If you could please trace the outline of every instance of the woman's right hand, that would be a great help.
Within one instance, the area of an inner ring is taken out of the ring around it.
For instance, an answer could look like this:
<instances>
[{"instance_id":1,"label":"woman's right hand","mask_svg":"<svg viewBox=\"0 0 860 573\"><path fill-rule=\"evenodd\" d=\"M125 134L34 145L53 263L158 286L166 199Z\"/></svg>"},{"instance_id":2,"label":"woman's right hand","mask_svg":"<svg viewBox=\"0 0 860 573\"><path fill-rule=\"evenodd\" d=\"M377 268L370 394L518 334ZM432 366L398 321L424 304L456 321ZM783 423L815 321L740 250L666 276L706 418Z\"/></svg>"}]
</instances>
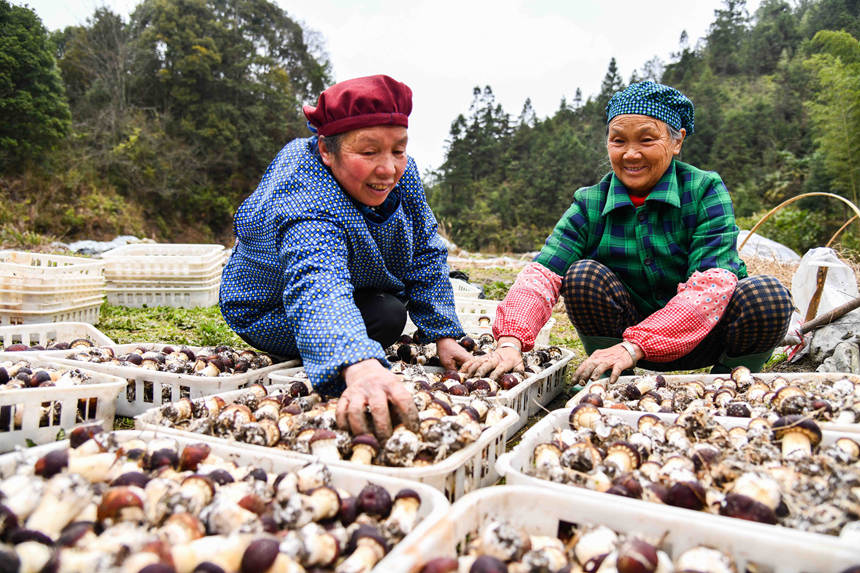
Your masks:
<instances>
[{"instance_id":1,"label":"woman's right hand","mask_svg":"<svg viewBox=\"0 0 860 573\"><path fill-rule=\"evenodd\" d=\"M497 341L499 346L505 343L514 343L514 347L508 346L497 348L493 352L480 356L473 357L461 366L460 371L464 373L469 377L483 377L488 376L495 381L503 374L513 371L524 372L523 357L521 351L521 344L518 339L511 337L502 337Z\"/></svg>"},{"instance_id":2,"label":"woman's right hand","mask_svg":"<svg viewBox=\"0 0 860 573\"><path fill-rule=\"evenodd\" d=\"M399 378L375 359L369 359L351 365L343 369L343 374L347 387L338 401L336 412L337 423L343 429L349 429L355 435L372 432L381 440L387 439L392 433L392 421L389 407L390 403L402 423L415 432L418 428L418 413L411 394L405 387ZM373 430L369 427L367 416L368 412L372 418Z\"/></svg>"}]
</instances>

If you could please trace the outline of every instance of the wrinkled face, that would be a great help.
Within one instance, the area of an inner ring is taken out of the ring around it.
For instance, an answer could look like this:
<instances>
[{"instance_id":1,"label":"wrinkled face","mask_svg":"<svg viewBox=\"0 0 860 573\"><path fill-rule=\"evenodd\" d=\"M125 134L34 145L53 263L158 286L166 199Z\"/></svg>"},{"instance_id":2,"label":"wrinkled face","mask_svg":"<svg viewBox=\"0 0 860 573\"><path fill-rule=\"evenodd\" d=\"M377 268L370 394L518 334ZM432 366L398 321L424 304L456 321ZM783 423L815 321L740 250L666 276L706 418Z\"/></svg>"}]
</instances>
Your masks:
<instances>
[{"instance_id":1,"label":"wrinkled face","mask_svg":"<svg viewBox=\"0 0 860 573\"><path fill-rule=\"evenodd\" d=\"M383 203L403 174L407 161L406 149L407 141L407 131L406 127L385 125L358 129L346 133L343 137L340 149L336 155L327 149L323 139L320 140L319 150L323 162L330 170L340 185L352 198L365 205L373 207Z\"/></svg>"},{"instance_id":2,"label":"wrinkled face","mask_svg":"<svg viewBox=\"0 0 860 573\"><path fill-rule=\"evenodd\" d=\"M643 195L649 193L668 168L673 158L679 154L686 131L681 129L682 138L678 140L671 139L666 123L649 116L632 114L618 115L611 120L608 129L607 149L613 171L632 194Z\"/></svg>"}]
</instances>

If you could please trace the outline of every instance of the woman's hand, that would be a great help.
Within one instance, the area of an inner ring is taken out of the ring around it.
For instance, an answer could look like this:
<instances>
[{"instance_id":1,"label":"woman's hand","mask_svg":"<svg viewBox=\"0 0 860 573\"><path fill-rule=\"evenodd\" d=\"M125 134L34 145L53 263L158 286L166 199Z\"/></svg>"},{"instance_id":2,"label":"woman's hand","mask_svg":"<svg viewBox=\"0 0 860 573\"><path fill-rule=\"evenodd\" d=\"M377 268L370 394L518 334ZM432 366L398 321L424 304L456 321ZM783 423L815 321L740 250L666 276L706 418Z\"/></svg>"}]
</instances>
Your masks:
<instances>
[{"instance_id":1,"label":"woman's hand","mask_svg":"<svg viewBox=\"0 0 860 573\"><path fill-rule=\"evenodd\" d=\"M449 337L447 338L441 338L436 341L437 354L443 367L452 370L456 370L463 364L472 359L472 355L461 346L455 339Z\"/></svg>"},{"instance_id":2,"label":"woman's hand","mask_svg":"<svg viewBox=\"0 0 860 573\"><path fill-rule=\"evenodd\" d=\"M518 339L511 337L502 337L497 341L499 345L506 343L513 343L514 347L508 346L498 348L492 352L481 356L473 357L462 365L460 371L464 373L469 377L483 377L489 374L490 378L495 380L505 373L513 371L523 372L524 368L521 350L521 344Z\"/></svg>"},{"instance_id":3,"label":"woman's hand","mask_svg":"<svg viewBox=\"0 0 860 573\"><path fill-rule=\"evenodd\" d=\"M375 359L368 359L346 367L343 372L347 388L340 397L336 410L337 423L343 429L349 429L355 435L371 432L367 417L368 412L372 420L373 432L380 441L386 439L392 434L392 421L389 409L389 403L393 408L400 421L414 432L418 430L418 413L410 392L405 388L400 379Z\"/></svg>"},{"instance_id":4,"label":"woman's hand","mask_svg":"<svg viewBox=\"0 0 860 573\"><path fill-rule=\"evenodd\" d=\"M624 346L620 343L608 348L596 350L578 367L573 376L573 384L584 385L591 380L596 380L606 371L611 371L609 383L615 382L624 370L634 367L637 361L644 357L644 353L637 345L630 343L635 347L636 353L635 360Z\"/></svg>"}]
</instances>

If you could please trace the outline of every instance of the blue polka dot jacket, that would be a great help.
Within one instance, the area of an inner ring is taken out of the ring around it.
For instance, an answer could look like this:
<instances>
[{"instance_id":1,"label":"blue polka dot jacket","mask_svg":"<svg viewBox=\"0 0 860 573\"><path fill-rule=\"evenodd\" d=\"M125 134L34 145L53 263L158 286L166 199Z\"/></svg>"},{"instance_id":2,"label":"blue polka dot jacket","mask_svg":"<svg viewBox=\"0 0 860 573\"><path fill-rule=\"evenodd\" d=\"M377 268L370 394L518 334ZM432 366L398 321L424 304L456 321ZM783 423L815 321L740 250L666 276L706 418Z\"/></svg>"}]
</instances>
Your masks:
<instances>
[{"instance_id":1,"label":"blue polka dot jacket","mask_svg":"<svg viewBox=\"0 0 860 573\"><path fill-rule=\"evenodd\" d=\"M372 288L407 298L410 318L428 340L464 335L456 315L452 288L448 278L447 251L437 232L437 223L426 199L414 160L409 158L404 175L381 207L375 210L354 201L340 186L318 156L316 136L287 143L267 169L257 189L241 204L234 218L235 247L223 271L220 292L220 307L227 324L250 345L283 357L301 357L314 389L329 394L338 394L345 388L339 373L346 366L374 357L388 367L382 346L367 336L365 325L352 297L355 289Z\"/></svg>"}]
</instances>

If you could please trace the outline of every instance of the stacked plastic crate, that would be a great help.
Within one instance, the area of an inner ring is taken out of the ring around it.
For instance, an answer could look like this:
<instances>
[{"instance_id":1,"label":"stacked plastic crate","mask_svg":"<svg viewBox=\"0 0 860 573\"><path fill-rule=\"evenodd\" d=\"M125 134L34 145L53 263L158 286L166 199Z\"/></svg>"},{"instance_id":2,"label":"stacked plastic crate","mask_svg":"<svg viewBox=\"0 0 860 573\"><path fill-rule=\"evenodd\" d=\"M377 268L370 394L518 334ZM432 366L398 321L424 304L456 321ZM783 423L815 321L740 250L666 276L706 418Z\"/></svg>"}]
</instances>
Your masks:
<instances>
[{"instance_id":1,"label":"stacked plastic crate","mask_svg":"<svg viewBox=\"0 0 860 573\"><path fill-rule=\"evenodd\" d=\"M102 257L105 262L106 291L109 304L132 307L155 306L182 307L199 307L217 305L221 273L225 259L223 246L215 244L135 244L122 246L103 253Z\"/></svg>"},{"instance_id":2,"label":"stacked plastic crate","mask_svg":"<svg viewBox=\"0 0 860 573\"><path fill-rule=\"evenodd\" d=\"M17 251L0 251L0 325L10 325L68 321L94 323L98 321L99 312L105 293L104 262L91 259Z\"/></svg>"}]
</instances>

